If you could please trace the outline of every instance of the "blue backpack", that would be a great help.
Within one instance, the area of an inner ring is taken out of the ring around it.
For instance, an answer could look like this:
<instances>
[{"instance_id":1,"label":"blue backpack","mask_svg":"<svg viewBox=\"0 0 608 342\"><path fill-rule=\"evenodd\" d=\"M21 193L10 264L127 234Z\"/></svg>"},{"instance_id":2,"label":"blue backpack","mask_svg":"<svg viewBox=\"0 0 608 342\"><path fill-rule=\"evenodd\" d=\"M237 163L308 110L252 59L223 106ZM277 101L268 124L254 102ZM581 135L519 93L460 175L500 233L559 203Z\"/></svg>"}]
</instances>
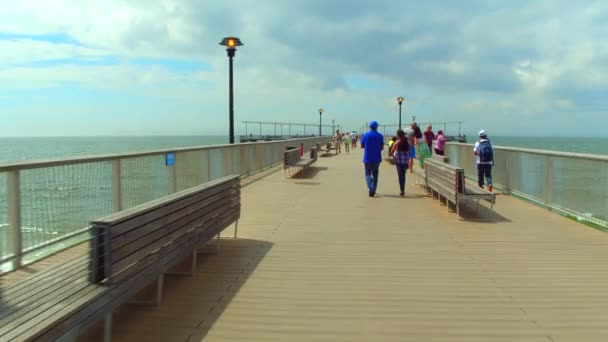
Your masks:
<instances>
[{"instance_id":1,"label":"blue backpack","mask_svg":"<svg viewBox=\"0 0 608 342\"><path fill-rule=\"evenodd\" d=\"M493 162L493 149L491 143L487 140L483 141L481 141L479 147L479 151L480 161L483 163L488 163Z\"/></svg>"}]
</instances>

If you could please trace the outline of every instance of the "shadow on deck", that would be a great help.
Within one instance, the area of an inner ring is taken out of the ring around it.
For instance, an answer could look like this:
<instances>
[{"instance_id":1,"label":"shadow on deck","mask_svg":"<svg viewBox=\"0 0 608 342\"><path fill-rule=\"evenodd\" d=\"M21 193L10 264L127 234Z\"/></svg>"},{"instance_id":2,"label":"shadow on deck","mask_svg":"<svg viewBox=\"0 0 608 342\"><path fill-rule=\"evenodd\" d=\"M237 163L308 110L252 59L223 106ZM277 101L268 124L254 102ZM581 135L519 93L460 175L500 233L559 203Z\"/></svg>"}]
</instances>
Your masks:
<instances>
[{"instance_id":1,"label":"shadow on deck","mask_svg":"<svg viewBox=\"0 0 608 342\"><path fill-rule=\"evenodd\" d=\"M114 322L121 322L113 332L113 341L133 341L137 340L156 341L190 340L194 336L196 341L202 339L220 316L273 246L272 242L248 239L228 239L221 239L221 251L217 254L200 254L196 273L192 276L165 276L165 288L162 304L156 307L131 304L122 305L114 314ZM102 324L100 322L81 336L78 341L102 341ZM154 291L151 286L136 296L149 296L147 292ZM176 267L175 271L186 268L189 261L185 260L183 264ZM213 251L215 247L211 242L206 247Z\"/></svg>"}]
</instances>

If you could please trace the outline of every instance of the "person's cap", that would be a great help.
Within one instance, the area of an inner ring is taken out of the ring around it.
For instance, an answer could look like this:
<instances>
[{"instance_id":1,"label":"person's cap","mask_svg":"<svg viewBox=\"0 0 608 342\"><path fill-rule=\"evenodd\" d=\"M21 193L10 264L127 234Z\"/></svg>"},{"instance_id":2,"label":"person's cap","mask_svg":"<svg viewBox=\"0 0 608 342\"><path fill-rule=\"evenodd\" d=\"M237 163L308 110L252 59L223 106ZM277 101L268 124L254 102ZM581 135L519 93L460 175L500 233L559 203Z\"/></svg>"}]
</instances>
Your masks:
<instances>
[{"instance_id":1,"label":"person's cap","mask_svg":"<svg viewBox=\"0 0 608 342\"><path fill-rule=\"evenodd\" d=\"M369 123L369 127L372 128L376 128L378 127L378 123L376 121L372 121Z\"/></svg>"},{"instance_id":2,"label":"person's cap","mask_svg":"<svg viewBox=\"0 0 608 342\"><path fill-rule=\"evenodd\" d=\"M480 138L482 136L487 136L487 134L486 130L481 130L480 132L479 130L479 134Z\"/></svg>"}]
</instances>

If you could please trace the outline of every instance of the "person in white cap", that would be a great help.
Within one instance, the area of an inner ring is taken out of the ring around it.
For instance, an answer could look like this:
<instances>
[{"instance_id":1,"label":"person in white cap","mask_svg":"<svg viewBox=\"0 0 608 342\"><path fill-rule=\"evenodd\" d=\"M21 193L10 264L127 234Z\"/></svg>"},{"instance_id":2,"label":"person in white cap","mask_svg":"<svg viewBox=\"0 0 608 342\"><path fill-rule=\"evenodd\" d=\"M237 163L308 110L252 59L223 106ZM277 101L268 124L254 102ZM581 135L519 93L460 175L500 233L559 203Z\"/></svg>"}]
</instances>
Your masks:
<instances>
[{"instance_id":1,"label":"person in white cap","mask_svg":"<svg viewBox=\"0 0 608 342\"><path fill-rule=\"evenodd\" d=\"M488 185L488 189L491 193L493 191L491 171L494 163L493 155L494 151L491 143L488 138L487 132L485 130L481 130L479 133L480 140L475 143L474 150L474 154L476 158L478 174L478 183L479 187L483 188L484 184L484 178Z\"/></svg>"}]
</instances>

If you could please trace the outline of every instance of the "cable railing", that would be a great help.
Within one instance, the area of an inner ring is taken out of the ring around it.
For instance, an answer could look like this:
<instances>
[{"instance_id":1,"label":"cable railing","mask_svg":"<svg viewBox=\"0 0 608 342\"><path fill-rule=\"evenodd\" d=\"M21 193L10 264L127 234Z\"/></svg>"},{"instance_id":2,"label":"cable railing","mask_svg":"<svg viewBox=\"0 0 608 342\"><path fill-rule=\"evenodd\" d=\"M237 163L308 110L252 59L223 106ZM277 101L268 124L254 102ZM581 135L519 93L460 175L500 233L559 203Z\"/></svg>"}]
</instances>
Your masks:
<instances>
[{"instance_id":1,"label":"cable railing","mask_svg":"<svg viewBox=\"0 0 608 342\"><path fill-rule=\"evenodd\" d=\"M604 227L608 227L608 156L505 147L495 146L494 163L492 174L494 185L506 192L523 198L548 209L556 211L581 221L586 221ZM446 154L452 164L465 168L465 173L473 179L477 179L476 163L472 144L448 143L446 147Z\"/></svg>"},{"instance_id":2,"label":"cable railing","mask_svg":"<svg viewBox=\"0 0 608 342\"><path fill-rule=\"evenodd\" d=\"M297 139L227 145L215 145L130 153L87 156L17 162L0 164L0 273L30 263L47 255L70 247L83 241L87 238L89 224L91 220L159 198L168 194L187 189L228 175L237 174L245 177L283 162L285 147L297 147L303 144L306 150L328 141L327 137L304 137Z\"/></svg>"}]
</instances>

